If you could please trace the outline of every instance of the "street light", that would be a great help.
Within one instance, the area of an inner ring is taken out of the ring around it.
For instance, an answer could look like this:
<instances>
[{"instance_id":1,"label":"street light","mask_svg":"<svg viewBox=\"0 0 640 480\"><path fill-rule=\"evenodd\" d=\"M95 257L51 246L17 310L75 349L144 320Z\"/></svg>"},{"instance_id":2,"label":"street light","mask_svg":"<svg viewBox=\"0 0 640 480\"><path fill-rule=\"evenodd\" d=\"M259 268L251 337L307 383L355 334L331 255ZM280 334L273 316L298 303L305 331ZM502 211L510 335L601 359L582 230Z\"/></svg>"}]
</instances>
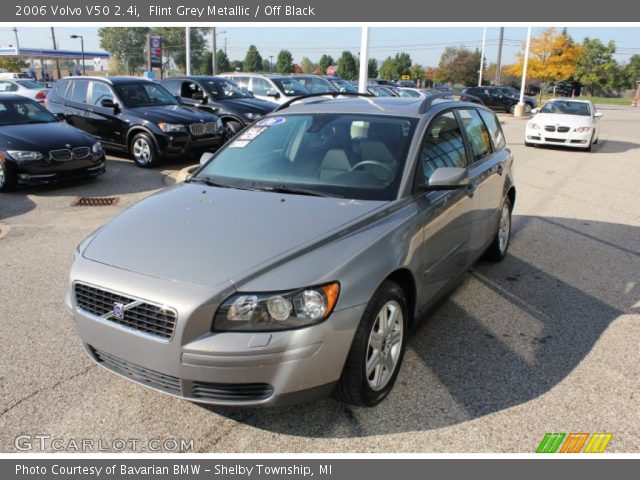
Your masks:
<instances>
[{"instance_id":1,"label":"street light","mask_svg":"<svg viewBox=\"0 0 640 480\"><path fill-rule=\"evenodd\" d=\"M81 35L77 35L73 34L75 35L70 35L70 38L74 39L78 39L78 37L81 41L82 62L82 66L83 76L86 76L85 61L84 45L83 40L83 36Z\"/></svg>"}]
</instances>

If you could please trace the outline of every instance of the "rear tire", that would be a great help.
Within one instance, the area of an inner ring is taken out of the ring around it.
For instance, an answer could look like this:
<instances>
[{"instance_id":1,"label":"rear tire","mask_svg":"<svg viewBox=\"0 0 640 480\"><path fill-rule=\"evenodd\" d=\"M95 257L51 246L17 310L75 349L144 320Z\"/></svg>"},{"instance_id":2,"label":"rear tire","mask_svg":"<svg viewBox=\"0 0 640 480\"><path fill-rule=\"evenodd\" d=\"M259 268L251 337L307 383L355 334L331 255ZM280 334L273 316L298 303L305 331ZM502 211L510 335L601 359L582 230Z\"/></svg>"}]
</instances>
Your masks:
<instances>
[{"instance_id":1,"label":"rear tire","mask_svg":"<svg viewBox=\"0 0 640 480\"><path fill-rule=\"evenodd\" d=\"M515 109L516 105L514 104L512 104L508 109L508 113L513 115L515 113Z\"/></svg>"},{"instance_id":2,"label":"rear tire","mask_svg":"<svg viewBox=\"0 0 640 480\"><path fill-rule=\"evenodd\" d=\"M130 153L136 165L142 168L149 168L156 165L159 159L159 155L154 143L150 136L146 133L137 133L132 139L130 145Z\"/></svg>"},{"instance_id":3,"label":"rear tire","mask_svg":"<svg viewBox=\"0 0 640 480\"><path fill-rule=\"evenodd\" d=\"M16 183L16 175L12 164L4 159L0 159L0 192L4 193L9 192L15 189Z\"/></svg>"},{"instance_id":4,"label":"rear tire","mask_svg":"<svg viewBox=\"0 0 640 480\"><path fill-rule=\"evenodd\" d=\"M511 225L511 213L512 207L511 200L507 197L502 205L498 227L494 238L485 253L484 258L493 262L501 262L506 256L510 241Z\"/></svg>"},{"instance_id":5,"label":"rear tire","mask_svg":"<svg viewBox=\"0 0 640 480\"><path fill-rule=\"evenodd\" d=\"M333 396L345 403L360 406L372 407L384 400L393 387L401 365L407 341L409 315L405 293L399 285L390 281L385 281L373 295L366 308L356 332L340 379Z\"/></svg>"}]
</instances>

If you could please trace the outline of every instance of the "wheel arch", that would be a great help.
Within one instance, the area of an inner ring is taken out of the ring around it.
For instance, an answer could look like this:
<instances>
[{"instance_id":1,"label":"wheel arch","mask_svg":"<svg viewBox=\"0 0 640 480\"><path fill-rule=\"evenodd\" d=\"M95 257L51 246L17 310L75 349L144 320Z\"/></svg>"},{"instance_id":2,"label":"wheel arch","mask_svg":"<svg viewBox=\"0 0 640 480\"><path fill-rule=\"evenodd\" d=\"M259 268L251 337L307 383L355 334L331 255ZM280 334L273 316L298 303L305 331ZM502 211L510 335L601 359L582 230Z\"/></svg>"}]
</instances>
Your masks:
<instances>
[{"instance_id":1,"label":"wheel arch","mask_svg":"<svg viewBox=\"0 0 640 480\"><path fill-rule=\"evenodd\" d=\"M160 151L159 145L157 140L153 132L149 129L140 125L136 125L131 127L127 133L126 140L126 145L127 151L131 152L131 142L134 136L140 133L144 133L148 134L154 144L157 151Z\"/></svg>"},{"instance_id":2,"label":"wheel arch","mask_svg":"<svg viewBox=\"0 0 640 480\"><path fill-rule=\"evenodd\" d=\"M410 326L414 323L416 315L417 292L416 283L413 273L407 268L403 267L395 270L384 279L384 281L391 281L399 285L405 293L410 316L409 321Z\"/></svg>"}]
</instances>

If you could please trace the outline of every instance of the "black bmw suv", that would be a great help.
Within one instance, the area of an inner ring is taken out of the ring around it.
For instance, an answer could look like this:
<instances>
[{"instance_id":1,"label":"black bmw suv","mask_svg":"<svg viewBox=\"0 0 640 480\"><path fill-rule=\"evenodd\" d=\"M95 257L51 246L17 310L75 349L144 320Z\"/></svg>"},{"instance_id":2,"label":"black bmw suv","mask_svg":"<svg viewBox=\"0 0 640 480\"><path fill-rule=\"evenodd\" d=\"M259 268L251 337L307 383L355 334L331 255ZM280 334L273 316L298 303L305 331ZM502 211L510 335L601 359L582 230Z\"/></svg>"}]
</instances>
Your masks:
<instances>
[{"instance_id":1,"label":"black bmw suv","mask_svg":"<svg viewBox=\"0 0 640 480\"><path fill-rule=\"evenodd\" d=\"M513 114L516 106L519 102L519 93L515 88L506 86L484 86L480 87L471 87L463 89L463 93L475 96L481 100L485 106L489 107L494 110L503 111ZM537 104L536 99L525 95L524 98L525 110L528 114Z\"/></svg>"},{"instance_id":2,"label":"black bmw suv","mask_svg":"<svg viewBox=\"0 0 640 480\"><path fill-rule=\"evenodd\" d=\"M218 116L184 105L162 86L150 80L131 77L70 77L57 82L55 88L49 92L45 104L51 112L68 123L98 137L106 149L129 153L139 167L152 167L162 158L182 156L197 157L204 152L217 149L227 138L224 127Z\"/></svg>"},{"instance_id":3,"label":"black bmw suv","mask_svg":"<svg viewBox=\"0 0 640 480\"><path fill-rule=\"evenodd\" d=\"M232 136L255 120L279 107L277 103L267 101L255 98L251 93L241 87L231 80L215 76L186 76L168 78L161 81L162 85L174 95L179 96L183 103L215 114L220 118L227 129L228 133Z\"/></svg>"}]
</instances>

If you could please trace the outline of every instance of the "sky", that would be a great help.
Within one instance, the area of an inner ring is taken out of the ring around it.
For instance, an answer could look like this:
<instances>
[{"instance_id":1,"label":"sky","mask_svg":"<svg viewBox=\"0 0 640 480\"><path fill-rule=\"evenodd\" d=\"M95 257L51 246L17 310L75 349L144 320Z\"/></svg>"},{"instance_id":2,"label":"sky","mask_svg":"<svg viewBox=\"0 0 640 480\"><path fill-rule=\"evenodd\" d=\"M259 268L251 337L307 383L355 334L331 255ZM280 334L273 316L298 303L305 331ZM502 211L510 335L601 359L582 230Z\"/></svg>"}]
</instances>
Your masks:
<instances>
[{"instance_id":1,"label":"sky","mask_svg":"<svg viewBox=\"0 0 640 480\"><path fill-rule=\"evenodd\" d=\"M232 27L217 28L218 48L224 48L226 38L227 52L230 60L242 60L250 44L255 44L263 58L276 57L278 52L283 48L291 51L297 64L305 55L316 63L324 52L337 59L344 49L358 53L360 42L360 28L354 27ZM404 50L411 55L413 62L428 66L437 66L442 51L448 46L465 46L472 49L481 47L483 27L371 27L370 32L370 56L377 59L380 65L386 57ZM598 38L604 42L615 41L618 49L617 60L624 64L632 54L640 54L640 27L571 27L567 29L577 42L585 37ZM80 49L80 40L70 38L71 34L84 35L85 51L100 51L97 27L55 27L56 37L60 49ZM18 32L20 47L52 47L50 27L19 27ZM526 38L526 27L506 27L504 35L503 64L513 63ZM488 27L487 32L487 43L485 55L489 64L496 61L499 27ZM15 46L15 34L10 27L1 27L0 32L0 47ZM533 28L533 35L541 32L542 28Z\"/></svg>"}]
</instances>

